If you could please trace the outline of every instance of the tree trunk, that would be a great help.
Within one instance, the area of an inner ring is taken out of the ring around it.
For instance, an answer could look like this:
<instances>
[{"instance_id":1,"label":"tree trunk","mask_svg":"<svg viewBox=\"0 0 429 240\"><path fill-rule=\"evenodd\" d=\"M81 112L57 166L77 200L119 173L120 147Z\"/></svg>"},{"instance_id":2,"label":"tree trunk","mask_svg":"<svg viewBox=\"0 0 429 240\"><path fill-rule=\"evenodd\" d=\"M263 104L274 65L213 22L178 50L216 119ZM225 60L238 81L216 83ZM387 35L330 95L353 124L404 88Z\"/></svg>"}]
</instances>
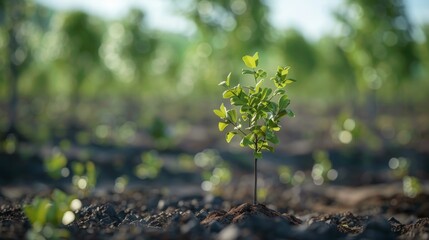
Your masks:
<instances>
[{"instance_id":1,"label":"tree trunk","mask_svg":"<svg viewBox=\"0 0 429 240\"><path fill-rule=\"evenodd\" d=\"M254 190L253 203L254 205L257 204L257 158L255 158L254 161Z\"/></svg>"},{"instance_id":2,"label":"tree trunk","mask_svg":"<svg viewBox=\"0 0 429 240\"><path fill-rule=\"evenodd\" d=\"M17 48L16 34L15 29L12 25L8 32L9 36L9 47L8 51L9 65L9 76L8 74L10 90L8 101L8 118L9 130L14 131L16 130L17 106L18 106L18 68L16 64L12 59L14 58L14 54Z\"/></svg>"},{"instance_id":3,"label":"tree trunk","mask_svg":"<svg viewBox=\"0 0 429 240\"><path fill-rule=\"evenodd\" d=\"M7 61L8 68L5 72L5 77L9 83L9 93L7 106L7 110L8 130L6 131L5 138L9 135L13 135L18 141L24 141L27 139L17 130L17 117L19 101L18 88L18 83L20 68L23 60L17 58L15 55L20 46L17 37L20 26L23 19L23 10L22 10L24 6L22 1L11 1L9 5L6 6L6 10L8 11L7 17L11 20L5 21L5 25L7 28L8 37L7 42L8 42L7 49L7 55L8 63Z\"/></svg>"}]
</instances>

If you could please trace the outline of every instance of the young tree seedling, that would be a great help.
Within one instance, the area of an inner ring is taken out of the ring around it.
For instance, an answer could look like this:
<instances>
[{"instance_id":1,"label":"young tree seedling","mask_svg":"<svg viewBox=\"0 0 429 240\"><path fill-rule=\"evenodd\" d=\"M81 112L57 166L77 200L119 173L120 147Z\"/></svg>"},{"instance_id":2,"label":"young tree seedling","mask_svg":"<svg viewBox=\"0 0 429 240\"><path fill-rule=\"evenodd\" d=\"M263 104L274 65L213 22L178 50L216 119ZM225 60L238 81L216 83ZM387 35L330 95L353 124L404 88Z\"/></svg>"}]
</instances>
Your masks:
<instances>
[{"instance_id":1,"label":"young tree seedling","mask_svg":"<svg viewBox=\"0 0 429 240\"><path fill-rule=\"evenodd\" d=\"M267 73L262 69L258 69L259 57L257 52L252 56L247 55L242 58L244 63L249 69L242 69L242 75L252 75L254 79L253 84L243 86L239 84L230 86L231 76L230 72L226 79L219 84L227 89L223 93L223 99L229 99L231 107L228 108L222 103L219 109L215 109L214 112L220 119L218 126L219 130L223 131L228 128L225 136L228 143L237 135L241 138L240 146L244 147L248 147L253 150L254 160L254 189L253 204L257 204L257 160L262 158L262 150L274 151L273 144L279 143L277 133L282 128L279 124L281 119L286 116L294 117L294 113L289 108L290 100L285 93L285 87L296 80L288 78L290 67L278 67L274 76L269 79L274 83L275 89L263 86Z\"/></svg>"}]
</instances>

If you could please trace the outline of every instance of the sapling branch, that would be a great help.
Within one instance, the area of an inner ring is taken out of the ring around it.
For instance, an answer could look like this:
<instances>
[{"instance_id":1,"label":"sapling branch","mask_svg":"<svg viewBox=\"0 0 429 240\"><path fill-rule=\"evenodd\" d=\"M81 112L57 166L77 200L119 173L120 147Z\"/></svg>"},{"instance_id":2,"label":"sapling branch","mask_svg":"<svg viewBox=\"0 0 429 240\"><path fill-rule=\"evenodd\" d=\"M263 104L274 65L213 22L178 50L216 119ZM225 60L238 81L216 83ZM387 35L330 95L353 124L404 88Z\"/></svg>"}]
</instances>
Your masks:
<instances>
[{"instance_id":1,"label":"sapling branch","mask_svg":"<svg viewBox=\"0 0 429 240\"><path fill-rule=\"evenodd\" d=\"M233 125L235 127L233 128L237 130L244 136L248 135L243 131L242 132L241 127L238 127L238 125L230 120L229 119L225 119L229 122L228 123Z\"/></svg>"},{"instance_id":2,"label":"sapling branch","mask_svg":"<svg viewBox=\"0 0 429 240\"><path fill-rule=\"evenodd\" d=\"M278 67L275 75L270 78L273 82L276 88L275 90L263 86L264 80L267 74L263 69L257 69L259 60L259 56L257 52L252 56L245 56L241 59L249 69L242 69L242 75L253 75L254 81L254 85L242 86L240 84L230 87L231 72L225 80L218 84L227 88L223 93L223 98L229 99L231 104L231 109L227 109L222 103L219 109L215 109L214 112L221 120L219 123L219 130L222 131L229 126L233 126L233 130L226 133L226 140L229 144L233 137L237 135L241 136L240 146L252 148L254 157L254 192L253 203L257 204L257 160L262 158L262 154L263 150L275 151L272 144L277 144L278 140L276 133L282 128L279 124L281 118L286 116L293 117L293 112L288 108L290 101L285 93L285 89L287 85L295 81L287 77L290 67ZM244 128L240 123L247 122L248 127ZM271 101L274 99L279 99L276 101Z\"/></svg>"}]
</instances>

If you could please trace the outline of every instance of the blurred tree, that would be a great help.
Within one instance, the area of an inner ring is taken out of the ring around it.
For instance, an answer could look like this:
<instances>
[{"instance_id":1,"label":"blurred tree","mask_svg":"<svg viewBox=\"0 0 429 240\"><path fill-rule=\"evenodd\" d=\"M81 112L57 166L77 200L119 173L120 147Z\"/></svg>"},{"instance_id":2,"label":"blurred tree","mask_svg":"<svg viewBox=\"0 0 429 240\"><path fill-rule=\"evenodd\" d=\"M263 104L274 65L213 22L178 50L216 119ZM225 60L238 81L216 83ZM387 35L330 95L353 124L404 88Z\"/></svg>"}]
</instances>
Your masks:
<instances>
[{"instance_id":1,"label":"blurred tree","mask_svg":"<svg viewBox=\"0 0 429 240\"><path fill-rule=\"evenodd\" d=\"M8 105L7 109L8 125L5 136L9 135L13 135L18 141L26 139L17 128L18 108L19 101L18 82L20 75L26 63L29 52L26 40L23 36L23 29L22 27L23 23L26 19L30 9L25 1L19 0L15 1L2 1L0 4L0 16L1 14L0 24L4 27L7 38L5 40L6 44L4 49L6 58L5 58L4 63L6 67L3 69L4 78L8 83L7 85L9 90L8 95Z\"/></svg>"},{"instance_id":2,"label":"blurred tree","mask_svg":"<svg viewBox=\"0 0 429 240\"><path fill-rule=\"evenodd\" d=\"M416 78L415 70L419 63L419 59L415 51L415 43L411 35L412 27L405 10L405 6L402 0L385 0L381 1L363 0L347 0L344 7L334 14L342 24L342 36L339 42L352 68L357 81L356 85L359 92L360 102L367 106L365 111L369 129L373 132L377 132L376 123L376 118L378 114L378 105L381 96L393 99L396 103L398 109L404 101L403 95L396 93L400 86L402 90L409 85L409 81Z\"/></svg>"},{"instance_id":3,"label":"blurred tree","mask_svg":"<svg viewBox=\"0 0 429 240\"><path fill-rule=\"evenodd\" d=\"M179 94L184 96L192 94L192 97L203 97L207 102L212 100L217 96L217 91L213 90L213 86L227 75L230 69L241 68L240 56L252 53L258 50L262 55L269 44L272 33L272 27L268 21L268 8L265 2L261 0L223 0L219 1L209 0L191 0L187 4L179 3L177 5L182 8L186 16L196 25L196 39L188 48L186 59L183 65L183 73L181 78L178 83ZM201 63L205 63L203 68ZM233 79L238 76L232 76Z\"/></svg>"},{"instance_id":4,"label":"blurred tree","mask_svg":"<svg viewBox=\"0 0 429 240\"><path fill-rule=\"evenodd\" d=\"M190 18L196 25L201 35L200 37L205 41L209 41L216 46L223 43L217 42L219 37L227 37L225 48L228 45L228 50L233 52L234 57L238 54L243 54L242 50L250 51L264 47L270 37L271 26L268 21L268 8L263 0L253 0L249 1L239 0L223 0L219 1L199 0L194 0L189 4L194 6L188 14Z\"/></svg>"},{"instance_id":5,"label":"blurred tree","mask_svg":"<svg viewBox=\"0 0 429 240\"><path fill-rule=\"evenodd\" d=\"M347 58L353 67L356 77L358 81L357 85L359 90L365 92L369 90L377 90L388 84L395 86L399 86L413 78L415 73L414 69L419 60L415 51L415 43L411 35L412 27L405 10L405 6L402 0L386 0L382 1L360 0L348 0L345 7L336 13L337 19L342 23L343 29L343 36L339 43L346 53Z\"/></svg>"},{"instance_id":6,"label":"blurred tree","mask_svg":"<svg viewBox=\"0 0 429 240\"><path fill-rule=\"evenodd\" d=\"M153 33L148 30L146 25L144 21L144 14L141 10L133 9L129 13L123 21L124 30L124 35L122 35L122 45L121 52L123 57L128 60L133 62L135 75L132 77L139 82L145 81L145 76L147 76L149 71L151 70L150 63L152 61L153 53L157 46L156 38L155 38Z\"/></svg>"},{"instance_id":7,"label":"blurred tree","mask_svg":"<svg viewBox=\"0 0 429 240\"><path fill-rule=\"evenodd\" d=\"M353 101L357 97L356 84L356 80L354 74L354 70L350 64L345 53L337 43L337 39L335 37L325 36L320 39L313 47L316 53L316 63L317 61L316 69L312 69L314 74L311 78L312 79L311 84L316 91L314 94L320 94L324 95L328 94L327 102L327 104L337 104L341 98L341 105L349 101ZM332 89L336 90L335 98L332 97Z\"/></svg>"},{"instance_id":8,"label":"blurred tree","mask_svg":"<svg viewBox=\"0 0 429 240\"><path fill-rule=\"evenodd\" d=\"M277 45L281 48L282 55L287 63L293 66L294 75L299 79L308 79L312 73L316 70L317 64L317 60L315 50L313 45L308 42L300 32L294 29L289 29L291 30L286 31L283 38L279 42Z\"/></svg>"},{"instance_id":9,"label":"blurred tree","mask_svg":"<svg viewBox=\"0 0 429 240\"><path fill-rule=\"evenodd\" d=\"M69 108L70 124L69 134L73 137L76 131L80 130L79 115L79 107L84 84L91 72L100 67L99 48L101 45L101 31L95 19L80 11L60 13L57 18L53 18L56 34L60 34L62 41L60 47L60 53L54 61L54 66L60 69L65 80L68 79L71 81L70 88L70 106Z\"/></svg>"},{"instance_id":10,"label":"blurred tree","mask_svg":"<svg viewBox=\"0 0 429 240\"><path fill-rule=\"evenodd\" d=\"M123 107L114 109L110 113L114 113L118 122L127 120L134 122L143 122L142 119L146 120L153 117L153 111L158 111L159 103L163 94L162 90L167 88L164 80L159 75L166 73L168 66L168 56L159 56L158 53L166 49L159 47L159 34L153 30L149 28L145 20L145 13L138 9L131 9L125 17L107 24L107 30L103 35L103 40L100 50L100 56L104 64L112 74L114 80L113 84L106 86L111 94L121 99L120 101ZM144 105L144 113L135 109L142 109ZM159 88L159 90L153 90Z\"/></svg>"},{"instance_id":11,"label":"blurred tree","mask_svg":"<svg viewBox=\"0 0 429 240\"><path fill-rule=\"evenodd\" d=\"M119 81L123 83L141 83L148 75L148 71L151 70L149 65L153 53L156 47L156 39L150 31L148 30L144 21L144 13L140 10L136 9L132 9L124 19L109 24L103 42L100 52L104 62L109 69L114 72Z\"/></svg>"},{"instance_id":12,"label":"blurred tree","mask_svg":"<svg viewBox=\"0 0 429 240\"><path fill-rule=\"evenodd\" d=\"M426 24L422 26L422 39L421 48L420 55L425 64L425 68L426 74L428 74L429 64L429 24Z\"/></svg>"}]
</instances>

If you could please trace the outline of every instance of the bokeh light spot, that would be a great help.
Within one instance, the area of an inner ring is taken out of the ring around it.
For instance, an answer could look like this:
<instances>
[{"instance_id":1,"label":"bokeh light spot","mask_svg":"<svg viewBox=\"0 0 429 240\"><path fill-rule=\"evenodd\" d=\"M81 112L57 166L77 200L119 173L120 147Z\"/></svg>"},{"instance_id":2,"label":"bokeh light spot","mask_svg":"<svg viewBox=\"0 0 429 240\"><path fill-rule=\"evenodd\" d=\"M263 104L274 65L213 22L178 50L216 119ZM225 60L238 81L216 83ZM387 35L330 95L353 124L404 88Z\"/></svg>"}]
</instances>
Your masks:
<instances>
[{"instance_id":1,"label":"bokeh light spot","mask_svg":"<svg viewBox=\"0 0 429 240\"><path fill-rule=\"evenodd\" d=\"M352 134L348 131L344 130L339 133L338 138L339 139L341 143L345 144L349 144L352 140L353 138Z\"/></svg>"}]
</instances>

